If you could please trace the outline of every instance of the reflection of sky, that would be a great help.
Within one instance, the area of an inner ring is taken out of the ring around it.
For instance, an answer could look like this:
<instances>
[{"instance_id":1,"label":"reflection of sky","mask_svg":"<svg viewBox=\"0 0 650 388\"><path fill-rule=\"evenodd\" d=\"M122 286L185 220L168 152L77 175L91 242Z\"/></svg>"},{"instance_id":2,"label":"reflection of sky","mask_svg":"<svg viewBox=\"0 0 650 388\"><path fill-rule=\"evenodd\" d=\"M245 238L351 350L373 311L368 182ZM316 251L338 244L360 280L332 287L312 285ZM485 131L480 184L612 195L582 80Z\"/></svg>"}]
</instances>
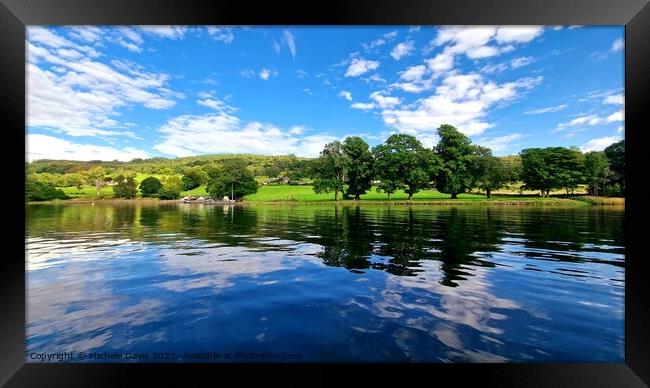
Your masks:
<instances>
[{"instance_id":1,"label":"reflection of sky","mask_svg":"<svg viewBox=\"0 0 650 388\"><path fill-rule=\"evenodd\" d=\"M443 284L442 260L419 260L414 276L397 276L380 270L366 269L353 273L343 268L324 266L319 256L323 251L318 232L300 211L291 216L301 221L300 232L283 233L288 226L265 212L257 218L262 235L248 232L238 236L234 245L194 238L168 230L156 236L155 242L135 241L116 231L56 234L51 237L33 236L28 239L28 350L76 351L99 350L214 351L229 347L239 350L280 349L304 352L306 360L388 360L493 362L514 361L621 361L623 349L623 252L615 241L585 243L582 250L561 251L564 241L551 242L553 249L538 248L523 236L509 232L500 238L495 250L469 252L470 256L495 265L494 269L472 261L457 266L464 274L453 288ZM439 255L441 239L430 237L428 250ZM377 249L385 244L378 240L372 244Z\"/></svg>"}]
</instances>

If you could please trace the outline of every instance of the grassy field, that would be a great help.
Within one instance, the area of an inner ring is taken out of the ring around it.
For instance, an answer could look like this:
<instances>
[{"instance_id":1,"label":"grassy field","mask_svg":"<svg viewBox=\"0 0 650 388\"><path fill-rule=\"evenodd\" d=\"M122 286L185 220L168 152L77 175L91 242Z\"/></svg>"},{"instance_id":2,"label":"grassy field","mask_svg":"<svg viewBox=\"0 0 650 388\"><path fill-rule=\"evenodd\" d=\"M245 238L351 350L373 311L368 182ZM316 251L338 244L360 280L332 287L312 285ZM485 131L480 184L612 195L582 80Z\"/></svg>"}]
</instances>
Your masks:
<instances>
[{"instance_id":1,"label":"grassy field","mask_svg":"<svg viewBox=\"0 0 650 388\"><path fill-rule=\"evenodd\" d=\"M309 202L326 201L334 201L334 193L322 194L317 194L313 192L312 186L266 185L259 188L257 193L245 197L245 201L256 202L293 201ZM451 195L438 192L438 191L430 189L421 191L413 195L413 200L418 201L430 201L451 200ZM509 195L494 194L489 200L492 201L536 201L549 200L539 197L529 196ZM370 201L387 201L389 197L384 193L378 193L374 187L366 194L361 196L361 200ZM473 201L483 201L488 200L484 194L475 194L467 193L458 195L458 200ZM391 201L404 201L408 199L408 195L400 190L391 196Z\"/></svg>"},{"instance_id":2,"label":"grassy field","mask_svg":"<svg viewBox=\"0 0 650 388\"><path fill-rule=\"evenodd\" d=\"M581 196L570 199L552 198L541 198L534 192L526 193L522 196L517 193L507 189L494 193L489 200L483 193L465 193L458 196L459 202L489 202L504 203L508 202L517 203L525 202L546 203L574 203L602 205L624 205L624 198L600 198ZM334 193L320 194L315 194L311 185L300 186L282 185L264 185L259 188L257 193L245 197L245 202L327 202L334 201ZM60 188L73 199L81 200L96 199L108 199L113 198L113 190L111 186L102 187L98 195L95 186L84 186L80 191L75 187ZM457 200L451 200L451 195L443 193L430 189L420 191L414 195L413 200L422 203L428 202L441 203L449 201L451 204ZM378 193L374 187L366 194L361 196L361 201L381 203L389 200L385 193ZM189 191L181 192L181 197L187 195L199 197L209 196L204 185ZM409 196L400 190L392 195L391 202L406 202ZM150 175L141 174L135 179L140 181ZM555 194L564 194L559 191ZM155 176L159 179L163 176ZM141 198L138 193L137 198Z\"/></svg>"},{"instance_id":3,"label":"grassy field","mask_svg":"<svg viewBox=\"0 0 650 388\"><path fill-rule=\"evenodd\" d=\"M62 191L73 199L78 198L83 199L106 198L113 198L113 190L112 186L105 186L101 188L99 194L98 194L95 186L83 186L81 190L77 189L77 187L59 187Z\"/></svg>"}]
</instances>

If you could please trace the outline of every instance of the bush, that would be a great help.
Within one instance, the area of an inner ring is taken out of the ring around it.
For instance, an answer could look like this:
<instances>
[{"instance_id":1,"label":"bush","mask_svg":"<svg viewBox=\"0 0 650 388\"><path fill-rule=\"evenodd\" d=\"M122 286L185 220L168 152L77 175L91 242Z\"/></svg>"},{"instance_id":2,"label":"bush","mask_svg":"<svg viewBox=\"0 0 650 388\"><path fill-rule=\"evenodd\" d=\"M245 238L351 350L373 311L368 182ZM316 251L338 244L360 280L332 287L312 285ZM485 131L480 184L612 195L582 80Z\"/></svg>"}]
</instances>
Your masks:
<instances>
[{"instance_id":1,"label":"bush","mask_svg":"<svg viewBox=\"0 0 650 388\"><path fill-rule=\"evenodd\" d=\"M122 198L131 198L135 197L137 193L136 182L132 177L125 178L121 175L118 175L115 180L117 183L113 188L114 193L115 197Z\"/></svg>"},{"instance_id":2,"label":"bush","mask_svg":"<svg viewBox=\"0 0 650 388\"><path fill-rule=\"evenodd\" d=\"M44 183L36 181L28 181L26 185L26 197L27 201L44 201L56 199L70 199L62 190L55 188L52 184Z\"/></svg>"},{"instance_id":3,"label":"bush","mask_svg":"<svg viewBox=\"0 0 650 388\"><path fill-rule=\"evenodd\" d=\"M139 187L143 197L152 197L158 195L162 187L162 183L157 178L153 177L146 177L141 183Z\"/></svg>"},{"instance_id":4,"label":"bush","mask_svg":"<svg viewBox=\"0 0 650 388\"><path fill-rule=\"evenodd\" d=\"M181 179L176 176L172 176L163 180L161 189L159 190L158 197L162 199L175 199L179 198L182 190L183 186Z\"/></svg>"}]
</instances>

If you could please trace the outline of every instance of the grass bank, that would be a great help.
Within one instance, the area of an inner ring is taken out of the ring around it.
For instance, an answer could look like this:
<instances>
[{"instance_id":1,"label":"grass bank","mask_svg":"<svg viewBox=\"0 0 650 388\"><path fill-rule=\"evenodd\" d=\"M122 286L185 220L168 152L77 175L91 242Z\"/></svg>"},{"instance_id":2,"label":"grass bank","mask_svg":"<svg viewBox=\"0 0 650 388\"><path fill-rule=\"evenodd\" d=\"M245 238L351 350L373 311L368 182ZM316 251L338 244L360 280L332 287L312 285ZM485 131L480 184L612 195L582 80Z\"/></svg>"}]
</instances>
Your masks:
<instances>
[{"instance_id":1,"label":"grass bank","mask_svg":"<svg viewBox=\"0 0 650 388\"><path fill-rule=\"evenodd\" d=\"M497 191L489 199L483 193L468 193L460 194L457 199L452 200L451 195L442 193L432 189L423 190L415 194L412 200L408 201L408 195L401 190L393 194L390 201L385 193L378 193L374 187L369 192L361 196L361 201L342 200L338 203L356 205L365 204L388 205L450 205L471 204L508 206L583 206L587 205L614 206L624 206L624 198L610 198L579 196L543 198L536 195L527 194L521 195L509 191L501 192ZM329 204L334 203L334 193L315 194L311 185L298 186L284 185L264 185L259 188L257 193L244 197L244 203L314 203ZM86 186L79 190L75 187L61 189L73 199L61 202L90 203L94 202L107 203L124 203L130 201L135 201L155 203L175 203L175 200L160 200L153 198L145 198L137 197L131 200L119 199L113 197L112 187L103 187L98 194L95 187ZM193 190L184 192L180 195L208 196L204 185Z\"/></svg>"}]
</instances>

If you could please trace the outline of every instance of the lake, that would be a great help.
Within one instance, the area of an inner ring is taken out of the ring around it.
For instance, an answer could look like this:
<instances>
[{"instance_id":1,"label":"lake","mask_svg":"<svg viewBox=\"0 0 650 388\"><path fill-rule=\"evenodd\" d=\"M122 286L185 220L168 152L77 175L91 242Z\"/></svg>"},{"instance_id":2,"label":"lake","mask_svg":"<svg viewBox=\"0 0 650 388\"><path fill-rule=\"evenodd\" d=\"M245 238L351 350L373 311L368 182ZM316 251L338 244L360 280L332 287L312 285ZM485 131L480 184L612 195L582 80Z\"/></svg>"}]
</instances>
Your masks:
<instances>
[{"instance_id":1,"label":"lake","mask_svg":"<svg viewBox=\"0 0 650 388\"><path fill-rule=\"evenodd\" d=\"M193 362L266 361L473 362L624 362L624 209L592 206L565 208L546 206L392 206L365 204L361 206L309 205L271 205L221 206L173 204L168 205L124 204L27 205L27 296L26 361L40 362L33 354L69 352L86 354L70 362Z\"/></svg>"}]
</instances>

